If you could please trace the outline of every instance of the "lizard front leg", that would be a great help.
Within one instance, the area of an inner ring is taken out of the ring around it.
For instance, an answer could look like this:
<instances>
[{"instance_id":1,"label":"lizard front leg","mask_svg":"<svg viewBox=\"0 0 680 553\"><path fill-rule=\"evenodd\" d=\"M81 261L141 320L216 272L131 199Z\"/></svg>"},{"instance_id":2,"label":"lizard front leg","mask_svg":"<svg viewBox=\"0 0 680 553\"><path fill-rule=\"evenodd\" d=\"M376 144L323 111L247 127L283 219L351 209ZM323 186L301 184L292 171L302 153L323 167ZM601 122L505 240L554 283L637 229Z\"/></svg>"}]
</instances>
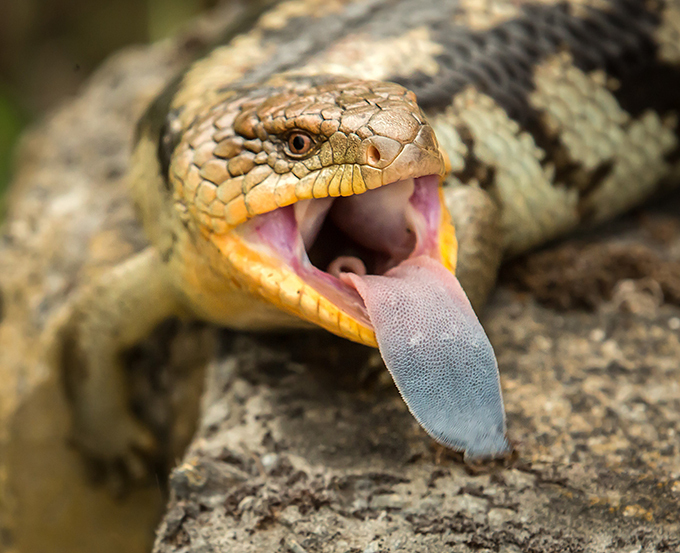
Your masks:
<instances>
[{"instance_id":1,"label":"lizard front leg","mask_svg":"<svg viewBox=\"0 0 680 553\"><path fill-rule=\"evenodd\" d=\"M148 248L135 256L115 267L85 289L78 295L55 324L51 333L50 362L60 374L72 409L74 442L86 456L103 463L108 468L124 469L128 478L141 479L145 472L144 458L154 453L155 443L151 434L130 412L127 385L121 358L122 352L149 335L162 320L179 313L180 307L159 255L153 248Z\"/></svg>"},{"instance_id":2,"label":"lizard front leg","mask_svg":"<svg viewBox=\"0 0 680 553\"><path fill-rule=\"evenodd\" d=\"M503 238L501 230L500 210L495 202L485 190L471 186L445 185L443 190L446 204L454 224L458 246L458 257L456 274L472 305L478 313L482 310L494 286L503 255Z\"/></svg>"}]
</instances>

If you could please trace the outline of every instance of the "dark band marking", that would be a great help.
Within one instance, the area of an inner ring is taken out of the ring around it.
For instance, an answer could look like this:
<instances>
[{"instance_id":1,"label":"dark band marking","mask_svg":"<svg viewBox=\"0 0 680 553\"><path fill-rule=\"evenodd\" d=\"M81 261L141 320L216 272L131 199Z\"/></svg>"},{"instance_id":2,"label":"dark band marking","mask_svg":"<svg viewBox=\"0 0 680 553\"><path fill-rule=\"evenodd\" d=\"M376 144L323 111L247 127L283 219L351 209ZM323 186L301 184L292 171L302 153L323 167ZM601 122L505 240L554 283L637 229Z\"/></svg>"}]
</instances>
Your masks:
<instances>
[{"instance_id":1,"label":"dark band marking","mask_svg":"<svg viewBox=\"0 0 680 553\"><path fill-rule=\"evenodd\" d=\"M569 51L576 67L587 73L599 68L618 81L619 87L612 92L622 107L634 118L650 108L662 115L680 107L680 68L658 63L658 53L653 34L660 22L660 16L645 9L645 4L636 0L613 0L607 12L589 8L587 19L573 15L573 5L565 2L554 5L530 4L523 6L523 16L507 21L487 31L476 32L443 19L431 25L433 39L444 47L445 52L436 57L439 64L438 74L431 76L420 72L410 77L395 76L391 79L414 91L422 108L431 113L440 111L450 105L453 97L470 85L492 98L513 119L532 135L536 144L547 154L542 164L552 163L555 167L555 182L576 187L584 197L597 189L614 168L609 161L594 169L586 169L576 160L572 159L558 136L548 133L539 112L529 104L529 97L535 88L533 77L536 65L564 49ZM474 156L474 144L469 140L465 170L459 176L466 178L479 172L479 162ZM466 129L459 128L462 136Z\"/></svg>"},{"instance_id":2,"label":"dark band marking","mask_svg":"<svg viewBox=\"0 0 680 553\"><path fill-rule=\"evenodd\" d=\"M171 158L175 148L181 139L181 131L172 131L172 122L180 113L169 111L176 93L181 89L184 77L196 60L201 58L221 44L225 44L241 33L250 29L268 7L265 2L248 6L245 12L239 14L225 30L215 43L205 45L201 48L197 48L192 61L172 80L149 106L137 125L135 130L134 141L136 145L144 135L157 144L157 157L165 189L170 191L169 168Z\"/></svg>"},{"instance_id":3,"label":"dark band marking","mask_svg":"<svg viewBox=\"0 0 680 553\"><path fill-rule=\"evenodd\" d=\"M183 76L177 76L163 91L149 106L135 128L134 142L135 146L143 138L147 138L157 145L157 157L164 186L166 190L170 191L169 172L170 160L173 152L181 137L178 133L170 134L170 123L176 117L176 113L171 113L170 108L173 98L179 89Z\"/></svg>"},{"instance_id":4,"label":"dark band marking","mask_svg":"<svg viewBox=\"0 0 680 553\"><path fill-rule=\"evenodd\" d=\"M385 7L383 0L358 3L350 6L341 13L332 13L324 17L304 16L291 18L282 29L266 29L263 33L262 42L264 46L275 44L277 48L273 56L263 63L249 71L237 84L237 86L249 86L265 81L273 74L300 67L309 59L343 37L359 28L367 21L374 20Z\"/></svg>"},{"instance_id":5,"label":"dark band marking","mask_svg":"<svg viewBox=\"0 0 680 553\"><path fill-rule=\"evenodd\" d=\"M164 263L168 263L172 257L174 253L175 247L178 240L177 234L173 230L170 235L171 241L169 246L165 250L161 252L161 258Z\"/></svg>"},{"instance_id":6,"label":"dark band marking","mask_svg":"<svg viewBox=\"0 0 680 553\"><path fill-rule=\"evenodd\" d=\"M639 116L642 112L651 109L661 114L678 109L680 102L680 67L656 62L656 54L650 61L649 65L622 81L620 86L613 93L623 109L630 113L634 117Z\"/></svg>"},{"instance_id":7,"label":"dark band marking","mask_svg":"<svg viewBox=\"0 0 680 553\"><path fill-rule=\"evenodd\" d=\"M418 73L411 77L395 77L391 79L414 91L423 110L439 111L451 104L451 99L467 86L471 85L494 99L509 115L529 131L535 126L538 115L528 102L529 95L534 90L533 73L538 63L565 48L570 52L577 67L585 72L601 69L618 79L636 76L655 56L652 34L658 22L657 18L634 0L616 0L611 3L611 12L604 12L591 9L589 19L583 19L572 14L572 6L566 2L551 6L528 4L523 7L523 16L503 23L485 32L478 32L441 20L431 24L433 39L444 47L445 52L436 57L440 70L433 76Z\"/></svg>"},{"instance_id":8,"label":"dark band marking","mask_svg":"<svg viewBox=\"0 0 680 553\"><path fill-rule=\"evenodd\" d=\"M474 148L474 140L468 128L462 125L458 130L462 141L467 149L467 154L465 157L465 166L462 171L454 172L454 174L462 184L471 184L472 181L477 181L478 185L483 189L489 189L495 180L496 168L485 163L476 156Z\"/></svg>"},{"instance_id":9,"label":"dark band marking","mask_svg":"<svg viewBox=\"0 0 680 553\"><path fill-rule=\"evenodd\" d=\"M176 110L171 110L167 115L164 120L158 136L158 141L157 156L160 166L164 186L167 191L171 191L171 186L169 178L169 169L173 152L181 140L181 132L172 130L173 124L179 114Z\"/></svg>"}]
</instances>

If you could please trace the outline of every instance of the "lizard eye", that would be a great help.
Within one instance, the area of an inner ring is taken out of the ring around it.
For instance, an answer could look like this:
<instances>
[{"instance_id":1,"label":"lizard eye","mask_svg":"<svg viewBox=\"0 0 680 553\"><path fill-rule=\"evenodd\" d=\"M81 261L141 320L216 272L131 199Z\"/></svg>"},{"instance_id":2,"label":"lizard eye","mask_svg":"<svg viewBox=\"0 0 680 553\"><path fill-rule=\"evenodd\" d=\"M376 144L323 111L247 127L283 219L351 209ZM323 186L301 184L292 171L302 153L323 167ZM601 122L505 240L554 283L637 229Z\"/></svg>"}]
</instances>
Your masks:
<instances>
[{"instance_id":1,"label":"lizard eye","mask_svg":"<svg viewBox=\"0 0 680 553\"><path fill-rule=\"evenodd\" d=\"M301 156L309 152L313 148L314 143L310 136L305 133L297 131L290 134L287 139L287 146L290 154L294 156Z\"/></svg>"}]
</instances>

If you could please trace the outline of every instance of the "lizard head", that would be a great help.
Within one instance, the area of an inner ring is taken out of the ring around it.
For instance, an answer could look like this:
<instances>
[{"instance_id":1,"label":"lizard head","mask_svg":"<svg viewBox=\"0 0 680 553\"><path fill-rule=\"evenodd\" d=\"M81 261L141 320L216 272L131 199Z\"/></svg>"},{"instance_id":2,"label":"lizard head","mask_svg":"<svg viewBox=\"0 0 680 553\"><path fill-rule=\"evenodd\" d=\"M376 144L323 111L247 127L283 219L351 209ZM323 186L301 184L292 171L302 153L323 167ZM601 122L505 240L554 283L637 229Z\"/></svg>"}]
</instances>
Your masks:
<instances>
[{"instance_id":1,"label":"lizard head","mask_svg":"<svg viewBox=\"0 0 680 553\"><path fill-rule=\"evenodd\" d=\"M265 85L234 93L195 119L173 152L170 173L179 210L218 248L231 276L241 288L287 312L351 340L379 348L410 410L433 437L474 457L501 454L508 450L496 360L483 330L455 278L457 242L442 196L441 181L448 168L435 136L412 92L394 83L343 79L336 77L275 77Z\"/></svg>"}]
</instances>

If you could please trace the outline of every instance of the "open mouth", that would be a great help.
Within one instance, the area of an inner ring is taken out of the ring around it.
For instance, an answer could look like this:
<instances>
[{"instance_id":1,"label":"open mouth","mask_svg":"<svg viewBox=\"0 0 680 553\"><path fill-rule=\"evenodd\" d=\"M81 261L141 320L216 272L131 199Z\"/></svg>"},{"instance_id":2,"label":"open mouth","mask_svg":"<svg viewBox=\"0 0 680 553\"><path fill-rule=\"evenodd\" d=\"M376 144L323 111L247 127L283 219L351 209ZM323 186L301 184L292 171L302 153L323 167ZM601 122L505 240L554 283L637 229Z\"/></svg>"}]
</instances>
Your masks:
<instances>
[{"instance_id":1,"label":"open mouth","mask_svg":"<svg viewBox=\"0 0 680 553\"><path fill-rule=\"evenodd\" d=\"M363 325L371 327L364 302L347 275L383 275L407 259L424 255L440 261L439 233L442 216L439 193L439 175L430 175L406 179L357 195L304 200L256 217L237 228L238 234L254 249L265 255L277 258L291 269L308 285Z\"/></svg>"},{"instance_id":2,"label":"open mouth","mask_svg":"<svg viewBox=\"0 0 680 553\"><path fill-rule=\"evenodd\" d=\"M270 285L278 305L341 336L379 347L381 355L409 409L427 432L442 444L465 451L469 458L501 455L509 452L497 365L492 347L454 274L455 240L440 193L438 174L401 180L357 195L306 200L255 217L235 230L241 240L262 259L257 279L265 293Z\"/></svg>"}]
</instances>

